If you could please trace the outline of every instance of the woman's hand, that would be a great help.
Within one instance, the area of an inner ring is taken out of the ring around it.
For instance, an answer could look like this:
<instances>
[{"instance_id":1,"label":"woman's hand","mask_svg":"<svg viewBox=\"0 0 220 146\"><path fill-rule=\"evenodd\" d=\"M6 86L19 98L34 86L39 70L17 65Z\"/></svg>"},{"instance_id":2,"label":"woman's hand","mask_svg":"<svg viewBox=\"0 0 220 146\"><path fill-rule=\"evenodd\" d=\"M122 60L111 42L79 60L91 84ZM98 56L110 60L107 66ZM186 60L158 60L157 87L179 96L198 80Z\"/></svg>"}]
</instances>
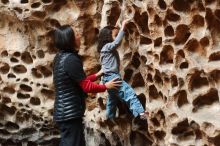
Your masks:
<instances>
[{"instance_id":1,"label":"woman's hand","mask_svg":"<svg viewBox=\"0 0 220 146\"><path fill-rule=\"evenodd\" d=\"M106 83L105 84L106 88L109 89L117 89L119 86L120 88L120 86L122 82L123 81L118 80L118 78L114 78L116 79L113 79L110 81Z\"/></svg>"},{"instance_id":2,"label":"woman's hand","mask_svg":"<svg viewBox=\"0 0 220 146\"><path fill-rule=\"evenodd\" d=\"M98 78L102 76L103 74L103 70L101 69L100 71L96 73L96 77Z\"/></svg>"}]
</instances>

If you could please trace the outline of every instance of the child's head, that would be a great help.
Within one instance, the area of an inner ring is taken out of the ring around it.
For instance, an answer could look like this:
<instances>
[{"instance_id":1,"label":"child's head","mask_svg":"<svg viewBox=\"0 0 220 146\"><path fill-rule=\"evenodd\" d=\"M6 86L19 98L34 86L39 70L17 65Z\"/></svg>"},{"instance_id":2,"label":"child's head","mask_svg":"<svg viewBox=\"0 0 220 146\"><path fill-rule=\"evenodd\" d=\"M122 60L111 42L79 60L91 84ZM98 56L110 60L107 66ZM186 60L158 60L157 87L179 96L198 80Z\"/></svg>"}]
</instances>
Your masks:
<instances>
[{"instance_id":1,"label":"child's head","mask_svg":"<svg viewBox=\"0 0 220 146\"><path fill-rule=\"evenodd\" d=\"M114 41L115 38L118 32L118 28L113 26L107 26L103 28L100 32L98 39L98 52L101 52L101 50L105 44L109 43L113 41Z\"/></svg>"},{"instance_id":2,"label":"child's head","mask_svg":"<svg viewBox=\"0 0 220 146\"><path fill-rule=\"evenodd\" d=\"M70 25L64 25L62 26L61 26L55 30L54 35L54 41L56 48L60 49L58 50L71 51L76 51L75 49L79 47L80 45L80 38L78 34L75 35L75 33L73 29Z\"/></svg>"}]
</instances>

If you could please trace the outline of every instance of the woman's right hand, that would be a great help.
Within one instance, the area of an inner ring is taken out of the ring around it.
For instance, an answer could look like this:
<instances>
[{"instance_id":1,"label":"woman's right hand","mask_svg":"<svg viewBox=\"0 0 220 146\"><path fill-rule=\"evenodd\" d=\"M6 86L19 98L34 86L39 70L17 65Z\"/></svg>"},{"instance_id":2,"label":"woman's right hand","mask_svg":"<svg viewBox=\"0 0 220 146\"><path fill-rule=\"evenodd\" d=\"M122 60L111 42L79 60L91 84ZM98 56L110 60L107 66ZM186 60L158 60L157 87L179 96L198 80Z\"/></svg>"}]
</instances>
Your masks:
<instances>
[{"instance_id":1,"label":"woman's right hand","mask_svg":"<svg viewBox=\"0 0 220 146\"><path fill-rule=\"evenodd\" d=\"M106 88L109 89L115 89L119 88L122 82L123 81L118 80L118 78L115 78L110 81L106 83L105 84Z\"/></svg>"}]
</instances>

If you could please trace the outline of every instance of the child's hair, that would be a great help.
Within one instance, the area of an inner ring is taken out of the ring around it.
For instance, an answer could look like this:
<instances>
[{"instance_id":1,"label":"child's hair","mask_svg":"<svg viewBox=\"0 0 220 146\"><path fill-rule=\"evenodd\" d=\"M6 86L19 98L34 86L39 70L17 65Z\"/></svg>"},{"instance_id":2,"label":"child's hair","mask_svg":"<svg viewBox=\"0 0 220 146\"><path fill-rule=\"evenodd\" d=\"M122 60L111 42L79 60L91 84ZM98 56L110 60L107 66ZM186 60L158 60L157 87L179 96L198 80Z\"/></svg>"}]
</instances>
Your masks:
<instances>
[{"instance_id":1,"label":"child's hair","mask_svg":"<svg viewBox=\"0 0 220 146\"><path fill-rule=\"evenodd\" d=\"M57 49L67 51L76 51L74 50L75 48L75 34L71 26L69 25L65 25L61 26L57 28L56 29L54 33L54 42Z\"/></svg>"},{"instance_id":2,"label":"child's hair","mask_svg":"<svg viewBox=\"0 0 220 146\"><path fill-rule=\"evenodd\" d=\"M112 30L117 28L113 26L107 26L103 28L100 32L98 39L98 45L97 50L100 54L102 48L104 48L102 47L108 43L112 42L113 41L112 34Z\"/></svg>"}]
</instances>

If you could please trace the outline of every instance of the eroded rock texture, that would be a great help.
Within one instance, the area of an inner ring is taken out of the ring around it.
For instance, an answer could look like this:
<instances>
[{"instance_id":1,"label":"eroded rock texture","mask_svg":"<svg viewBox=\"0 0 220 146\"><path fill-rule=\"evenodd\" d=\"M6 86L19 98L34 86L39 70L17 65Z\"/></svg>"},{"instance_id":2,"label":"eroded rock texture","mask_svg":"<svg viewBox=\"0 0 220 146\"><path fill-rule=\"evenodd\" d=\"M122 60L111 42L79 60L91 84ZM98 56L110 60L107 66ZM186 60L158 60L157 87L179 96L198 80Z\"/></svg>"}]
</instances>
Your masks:
<instances>
[{"instance_id":1,"label":"eroded rock texture","mask_svg":"<svg viewBox=\"0 0 220 146\"><path fill-rule=\"evenodd\" d=\"M114 25L118 19L127 18L131 19L126 32L126 36L118 50L121 58L121 73L126 81L132 85L143 105L150 110L149 124L133 119L123 102L118 105L118 115L114 123L105 121L105 105L107 94L90 95L87 101L87 110L85 120L86 127L85 131L88 146L147 146L151 145L166 146L220 146L220 110L219 101L220 71L219 67L220 55L220 0L214 0L86 0L67 1L63 0L0 0L0 101L0 146L33 146L37 145L54 146L58 144L59 138L59 131L52 121L52 117L54 97L54 90L52 82L52 60L57 50L53 46L51 39L53 28L63 24L72 24L82 36L80 53L83 57L84 67L88 74L98 71L99 66L98 57L96 50L97 38L100 28L108 24Z\"/></svg>"}]
</instances>

